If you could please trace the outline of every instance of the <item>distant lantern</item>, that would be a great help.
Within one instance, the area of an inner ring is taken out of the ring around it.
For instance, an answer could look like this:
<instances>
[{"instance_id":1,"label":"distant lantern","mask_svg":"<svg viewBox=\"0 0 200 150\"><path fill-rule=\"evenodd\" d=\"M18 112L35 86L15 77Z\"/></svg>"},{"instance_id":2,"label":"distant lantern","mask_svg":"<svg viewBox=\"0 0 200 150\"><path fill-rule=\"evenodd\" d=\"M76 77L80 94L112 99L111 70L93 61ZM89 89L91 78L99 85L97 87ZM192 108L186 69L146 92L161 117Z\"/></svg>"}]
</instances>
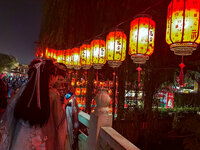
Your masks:
<instances>
[{"instance_id":1,"label":"distant lantern","mask_svg":"<svg viewBox=\"0 0 200 150\"><path fill-rule=\"evenodd\" d=\"M109 65L114 68L117 67L119 67L121 64L123 60L124 62L126 55L126 40L127 38L124 32L120 30L116 30L111 32L107 35L106 40L106 60L107 60Z\"/></svg>"},{"instance_id":2,"label":"distant lantern","mask_svg":"<svg viewBox=\"0 0 200 150\"><path fill-rule=\"evenodd\" d=\"M73 68L72 59L72 50L71 49L67 49L66 52L65 58L66 56L65 60L65 63L68 69L72 69Z\"/></svg>"},{"instance_id":3,"label":"distant lantern","mask_svg":"<svg viewBox=\"0 0 200 150\"><path fill-rule=\"evenodd\" d=\"M198 0L172 0L169 5L168 8L167 18L166 37L166 42L170 45L170 49L177 55L183 55L181 56L191 55L194 50L196 50L197 46L200 42L200 32L199 28L200 24L200 1Z\"/></svg>"},{"instance_id":4,"label":"distant lantern","mask_svg":"<svg viewBox=\"0 0 200 150\"><path fill-rule=\"evenodd\" d=\"M62 59L64 64L66 64L66 54L67 50L63 50L63 54Z\"/></svg>"},{"instance_id":5,"label":"distant lantern","mask_svg":"<svg viewBox=\"0 0 200 150\"><path fill-rule=\"evenodd\" d=\"M92 65L91 64L91 48L89 44L83 44L80 48L80 54L81 58L80 56L81 61L81 65L83 68L84 69L90 69Z\"/></svg>"},{"instance_id":6,"label":"distant lantern","mask_svg":"<svg viewBox=\"0 0 200 150\"><path fill-rule=\"evenodd\" d=\"M76 47L72 49L72 62L74 69L75 69L77 70L81 68L80 55L80 48Z\"/></svg>"},{"instance_id":7,"label":"distant lantern","mask_svg":"<svg viewBox=\"0 0 200 150\"><path fill-rule=\"evenodd\" d=\"M53 59L53 54L54 56L53 52L52 48L51 50L50 48L50 58Z\"/></svg>"},{"instance_id":8,"label":"distant lantern","mask_svg":"<svg viewBox=\"0 0 200 150\"><path fill-rule=\"evenodd\" d=\"M57 60L57 57L56 50L53 50L53 59L56 60Z\"/></svg>"},{"instance_id":9,"label":"distant lantern","mask_svg":"<svg viewBox=\"0 0 200 150\"><path fill-rule=\"evenodd\" d=\"M57 50L56 53L56 58L57 62L62 63L62 50Z\"/></svg>"},{"instance_id":10,"label":"distant lantern","mask_svg":"<svg viewBox=\"0 0 200 150\"><path fill-rule=\"evenodd\" d=\"M106 52L105 48L106 44L104 40L100 39L94 39L91 43L91 62L95 70L96 69L101 69L106 62Z\"/></svg>"},{"instance_id":11,"label":"distant lantern","mask_svg":"<svg viewBox=\"0 0 200 150\"><path fill-rule=\"evenodd\" d=\"M47 47L45 51L45 56L46 58L50 58L51 53L49 49Z\"/></svg>"},{"instance_id":12,"label":"distant lantern","mask_svg":"<svg viewBox=\"0 0 200 150\"><path fill-rule=\"evenodd\" d=\"M131 55L131 59L132 59L134 63L140 64L144 64L149 58L149 56L153 53L154 49L155 33L155 23L151 18L150 16L146 15L142 14L144 15L140 15L133 20L130 25L130 34L129 51L129 55Z\"/></svg>"}]
</instances>

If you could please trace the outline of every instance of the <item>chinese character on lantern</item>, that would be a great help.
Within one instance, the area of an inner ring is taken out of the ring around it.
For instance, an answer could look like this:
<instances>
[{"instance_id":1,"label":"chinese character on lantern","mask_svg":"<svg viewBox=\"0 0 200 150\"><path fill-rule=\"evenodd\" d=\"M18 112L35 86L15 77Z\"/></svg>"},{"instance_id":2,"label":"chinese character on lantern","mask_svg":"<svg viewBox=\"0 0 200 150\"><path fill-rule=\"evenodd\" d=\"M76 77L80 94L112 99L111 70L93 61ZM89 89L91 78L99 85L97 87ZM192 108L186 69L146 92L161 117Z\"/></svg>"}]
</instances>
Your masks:
<instances>
[{"instance_id":1,"label":"chinese character on lantern","mask_svg":"<svg viewBox=\"0 0 200 150\"><path fill-rule=\"evenodd\" d=\"M83 69L90 69L92 65L91 64L91 49L89 44L83 44L80 48L80 54L81 58L80 56L81 62L81 66L82 64Z\"/></svg>"},{"instance_id":2,"label":"chinese character on lantern","mask_svg":"<svg viewBox=\"0 0 200 150\"><path fill-rule=\"evenodd\" d=\"M155 31L155 23L151 18L150 16L146 15L141 15L137 17L131 22L130 29L130 34L129 51L129 55L131 55L131 59L133 59L133 62L139 64L143 64L148 60L150 55L153 53L154 49Z\"/></svg>"},{"instance_id":3,"label":"chinese character on lantern","mask_svg":"<svg viewBox=\"0 0 200 150\"><path fill-rule=\"evenodd\" d=\"M95 70L96 69L101 69L106 62L106 54L105 45L106 45L104 40L100 39L94 39L91 43L91 62Z\"/></svg>"},{"instance_id":4,"label":"chinese character on lantern","mask_svg":"<svg viewBox=\"0 0 200 150\"><path fill-rule=\"evenodd\" d=\"M66 56L65 61L65 63L68 69L72 69L73 68L72 55L72 50L71 49L67 49L66 52L65 58Z\"/></svg>"},{"instance_id":5,"label":"chinese character on lantern","mask_svg":"<svg viewBox=\"0 0 200 150\"><path fill-rule=\"evenodd\" d=\"M72 62L74 69L75 69L77 70L81 68L80 55L80 48L76 47L72 49Z\"/></svg>"},{"instance_id":6,"label":"chinese character on lantern","mask_svg":"<svg viewBox=\"0 0 200 150\"><path fill-rule=\"evenodd\" d=\"M170 45L170 49L177 55L188 56L186 55L191 55L194 50L196 50L197 46L200 42L199 25L200 19L199 15L200 9L200 1L198 0L172 0L169 5L168 8L167 18L166 37L166 42Z\"/></svg>"},{"instance_id":7,"label":"chinese character on lantern","mask_svg":"<svg viewBox=\"0 0 200 150\"><path fill-rule=\"evenodd\" d=\"M111 32L107 35L106 40L106 58L108 62L109 65L114 68L117 67L119 67L121 64L123 60L124 62L126 55L126 36L123 31L119 30L116 30Z\"/></svg>"}]
</instances>

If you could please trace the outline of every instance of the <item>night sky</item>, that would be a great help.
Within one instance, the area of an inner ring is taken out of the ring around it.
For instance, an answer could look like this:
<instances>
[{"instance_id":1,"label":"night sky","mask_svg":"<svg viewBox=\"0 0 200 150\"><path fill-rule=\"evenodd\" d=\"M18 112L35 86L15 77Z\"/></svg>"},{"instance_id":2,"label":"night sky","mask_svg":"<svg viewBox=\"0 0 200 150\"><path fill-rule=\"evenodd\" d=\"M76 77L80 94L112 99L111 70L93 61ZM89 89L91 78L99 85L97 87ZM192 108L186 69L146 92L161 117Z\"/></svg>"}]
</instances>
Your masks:
<instances>
[{"instance_id":1,"label":"night sky","mask_svg":"<svg viewBox=\"0 0 200 150\"><path fill-rule=\"evenodd\" d=\"M24 64L29 64L30 62L35 56L34 52L36 45L34 42L37 41L39 35L42 16L42 9L44 0L1 0L0 3L0 53L9 54L15 56L19 62L19 63Z\"/></svg>"}]
</instances>

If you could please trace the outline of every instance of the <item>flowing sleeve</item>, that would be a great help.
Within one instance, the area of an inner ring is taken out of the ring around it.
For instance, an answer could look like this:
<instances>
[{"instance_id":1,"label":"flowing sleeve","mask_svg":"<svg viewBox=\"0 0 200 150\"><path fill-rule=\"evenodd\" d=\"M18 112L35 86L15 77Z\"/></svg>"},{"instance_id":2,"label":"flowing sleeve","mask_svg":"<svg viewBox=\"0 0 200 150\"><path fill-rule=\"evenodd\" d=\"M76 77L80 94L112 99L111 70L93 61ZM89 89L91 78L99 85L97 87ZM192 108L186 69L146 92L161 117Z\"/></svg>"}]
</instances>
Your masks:
<instances>
[{"instance_id":1,"label":"flowing sleeve","mask_svg":"<svg viewBox=\"0 0 200 150\"><path fill-rule=\"evenodd\" d=\"M59 95L55 93L55 95L53 94L51 94L50 98L52 101L52 114L53 118L56 131L55 139L57 147L59 150L63 150L65 149L66 135L66 116L64 111L62 107L62 103L61 102L60 97Z\"/></svg>"},{"instance_id":2,"label":"flowing sleeve","mask_svg":"<svg viewBox=\"0 0 200 150\"><path fill-rule=\"evenodd\" d=\"M60 96L54 93L52 93L51 95L50 93L50 98L52 102L52 113L54 121L54 122L56 129L57 130L58 130L60 126L65 119L65 117L63 115L63 110L62 105L60 100Z\"/></svg>"}]
</instances>

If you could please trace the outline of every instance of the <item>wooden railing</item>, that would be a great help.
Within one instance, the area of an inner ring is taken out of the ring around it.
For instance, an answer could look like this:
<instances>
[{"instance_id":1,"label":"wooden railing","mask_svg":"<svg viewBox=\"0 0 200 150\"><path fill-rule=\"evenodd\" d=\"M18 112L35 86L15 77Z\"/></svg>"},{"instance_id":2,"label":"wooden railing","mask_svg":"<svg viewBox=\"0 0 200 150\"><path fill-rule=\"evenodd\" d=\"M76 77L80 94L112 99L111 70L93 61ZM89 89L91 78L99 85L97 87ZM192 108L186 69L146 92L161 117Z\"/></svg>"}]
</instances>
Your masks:
<instances>
[{"instance_id":1,"label":"wooden railing","mask_svg":"<svg viewBox=\"0 0 200 150\"><path fill-rule=\"evenodd\" d=\"M80 131L79 138L79 150L112 150L110 149L119 150L138 150L138 148L133 144L121 135L115 130L112 127L112 117L113 116L109 115L109 110L108 106L110 103L110 98L107 92L103 91L102 91L96 96L95 100L97 104L97 106L93 114L92 112L90 116L82 111L81 110L78 116L79 122L81 125L86 127L84 129Z\"/></svg>"}]
</instances>

